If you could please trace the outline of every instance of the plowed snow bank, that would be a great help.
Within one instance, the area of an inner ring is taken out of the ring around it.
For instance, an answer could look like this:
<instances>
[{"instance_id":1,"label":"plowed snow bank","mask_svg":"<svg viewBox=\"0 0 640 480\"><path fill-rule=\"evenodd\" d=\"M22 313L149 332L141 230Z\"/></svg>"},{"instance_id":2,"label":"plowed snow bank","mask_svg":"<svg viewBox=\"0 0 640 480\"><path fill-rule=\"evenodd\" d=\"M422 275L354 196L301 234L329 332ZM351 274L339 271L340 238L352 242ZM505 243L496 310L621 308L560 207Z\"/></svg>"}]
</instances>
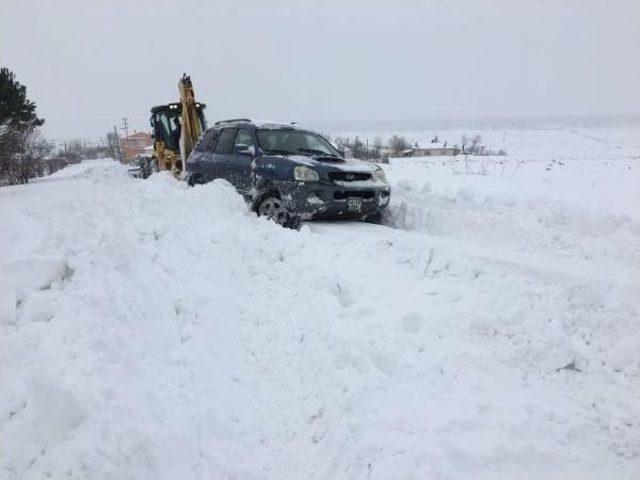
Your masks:
<instances>
[{"instance_id":1,"label":"plowed snow bank","mask_svg":"<svg viewBox=\"0 0 640 480\"><path fill-rule=\"evenodd\" d=\"M515 478L635 478L640 466L639 407L638 298L615 282L551 275L546 271L468 252L418 233L363 224L312 224L295 233L256 217L223 181L191 189L163 174L142 182L127 178L124 168L107 160L83 163L37 184L0 190L0 216L8 227L0 234L3 309L0 326L0 477L9 479L74 478L188 479ZM456 230L448 219L448 235L461 236L472 227L489 236L478 221ZM509 209L499 204L495 229L507 228ZM394 198L394 209L413 195L413 187ZM529 231L514 223L512 236L523 240ZM434 200L428 193L416 193L415 202ZM515 202L512 221L527 208ZM461 219L463 214L454 201L450 210Z\"/></svg>"}]
</instances>

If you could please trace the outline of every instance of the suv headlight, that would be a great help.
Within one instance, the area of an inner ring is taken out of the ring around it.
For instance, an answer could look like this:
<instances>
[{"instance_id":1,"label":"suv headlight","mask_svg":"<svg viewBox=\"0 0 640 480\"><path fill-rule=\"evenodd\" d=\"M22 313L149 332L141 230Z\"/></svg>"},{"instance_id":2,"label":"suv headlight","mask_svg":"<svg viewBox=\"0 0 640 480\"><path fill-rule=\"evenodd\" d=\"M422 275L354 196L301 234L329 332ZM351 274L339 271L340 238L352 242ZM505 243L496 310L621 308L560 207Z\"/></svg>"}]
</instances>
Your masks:
<instances>
[{"instance_id":1,"label":"suv headlight","mask_svg":"<svg viewBox=\"0 0 640 480\"><path fill-rule=\"evenodd\" d=\"M310 182L315 182L319 181L319 176L317 172L311 168L304 166L295 166L293 172L295 181Z\"/></svg>"},{"instance_id":2,"label":"suv headlight","mask_svg":"<svg viewBox=\"0 0 640 480\"><path fill-rule=\"evenodd\" d=\"M378 182L387 183L386 175L385 174L382 168L379 167L374 171L373 176L374 180Z\"/></svg>"}]
</instances>

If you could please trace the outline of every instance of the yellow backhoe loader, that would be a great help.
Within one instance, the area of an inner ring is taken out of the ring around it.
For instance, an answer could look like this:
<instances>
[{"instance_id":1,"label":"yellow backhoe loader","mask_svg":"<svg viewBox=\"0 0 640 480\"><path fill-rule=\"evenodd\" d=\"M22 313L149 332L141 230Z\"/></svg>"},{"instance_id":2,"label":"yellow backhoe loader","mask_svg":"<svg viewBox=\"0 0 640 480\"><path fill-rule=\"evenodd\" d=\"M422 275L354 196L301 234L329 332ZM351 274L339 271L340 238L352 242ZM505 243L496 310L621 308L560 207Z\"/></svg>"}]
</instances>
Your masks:
<instances>
[{"instance_id":1,"label":"yellow backhoe loader","mask_svg":"<svg viewBox=\"0 0 640 480\"><path fill-rule=\"evenodd\" d=\"M152 107L150 121L154 143L152 156L143 156L138 159L139 172L138 176L145 178L157 171L169 170L178 178L182 178L183 170L186 160L198 139L206 127L206 120L204 114L205 104L196 102L192 83L189 76L184 73L178 84L180 98L180 102Z\"/></svg>"}]
</instances>

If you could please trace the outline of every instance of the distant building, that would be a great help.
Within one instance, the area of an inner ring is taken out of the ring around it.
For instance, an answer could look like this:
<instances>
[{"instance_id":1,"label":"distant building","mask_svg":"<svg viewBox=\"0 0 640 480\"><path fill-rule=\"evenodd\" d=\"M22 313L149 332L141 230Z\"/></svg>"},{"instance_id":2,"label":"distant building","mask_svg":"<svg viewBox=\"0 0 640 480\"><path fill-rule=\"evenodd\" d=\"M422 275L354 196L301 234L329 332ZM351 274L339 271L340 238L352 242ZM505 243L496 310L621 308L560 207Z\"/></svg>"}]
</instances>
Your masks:
<instances>
[{"instance_id":1,"label":"distant building","mask_svg":"<svg viewBox=\"0 0 640 480\"><path fill-rule=\"evenodd\" d=\"M446 142L443 144L432 140L422 145L416 145L401 152L403 157L415 157L438 156L454 156L459 154L460 150L457 148L452 146L448 146Z\"/></svg>"},{"instance_id":2,"label":"distant building","mask_svg":"<svg viewBox=\"0 0 640 480\"><path fill-rule=\"evenodd\" d=\"M459 149L454 147L448 146L444 146L443 144L435 143L430 143L423 147L415 148L413 156L423 157L424 156L454 156L460 153Z\"/></svg>"},{"instance_id":3,"label":"distant building","mask_svg":"<svg viewBox=\"0 0 640 480\"><path fill-rule=\"evenodd\" d=\"M120 138L120 143L123 154L124 160L129 161L135 158L136 156L144 153L146 148L153 145L153 139L150 134L143 132L136 132L124 138Z\"/></svg>"},{"instance_id":4,"label":"distant building","mask_svg":"<svg viewBox=\"0 0 640 480\"><path fill-rule=\"evenodd\" d=\"M414 154L416 149L414 147L410 147L400 152L402 157L410 157L415 156Z\"/></svg>"}]
</instances>

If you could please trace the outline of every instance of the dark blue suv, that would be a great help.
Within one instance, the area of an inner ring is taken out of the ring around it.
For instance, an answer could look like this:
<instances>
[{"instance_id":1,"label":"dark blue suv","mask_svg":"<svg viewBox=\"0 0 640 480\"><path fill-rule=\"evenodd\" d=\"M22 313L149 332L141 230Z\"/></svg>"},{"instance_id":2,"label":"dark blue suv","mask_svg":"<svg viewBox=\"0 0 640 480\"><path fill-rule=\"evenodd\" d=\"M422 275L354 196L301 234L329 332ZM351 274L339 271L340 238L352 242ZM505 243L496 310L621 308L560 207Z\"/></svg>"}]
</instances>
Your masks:
<instances>
[{"instance_id":1,"label":"dark blue suv","mask_svg":"<svg viewBox=\"0 0 640 480\"><path fill-rule=\"evenodd\" d=\"M382 169L371 163L347 158L320 135L291 124L252 121L247 119L235 119L218 122L204 133L187 160L187 182L192 186L220 178L227 180L241 193L259 215L264 215L285 226L296 227L302 220L319 219L359 219L377 221L390 200L390 188Z\"/></svg>"}]
</instances>

